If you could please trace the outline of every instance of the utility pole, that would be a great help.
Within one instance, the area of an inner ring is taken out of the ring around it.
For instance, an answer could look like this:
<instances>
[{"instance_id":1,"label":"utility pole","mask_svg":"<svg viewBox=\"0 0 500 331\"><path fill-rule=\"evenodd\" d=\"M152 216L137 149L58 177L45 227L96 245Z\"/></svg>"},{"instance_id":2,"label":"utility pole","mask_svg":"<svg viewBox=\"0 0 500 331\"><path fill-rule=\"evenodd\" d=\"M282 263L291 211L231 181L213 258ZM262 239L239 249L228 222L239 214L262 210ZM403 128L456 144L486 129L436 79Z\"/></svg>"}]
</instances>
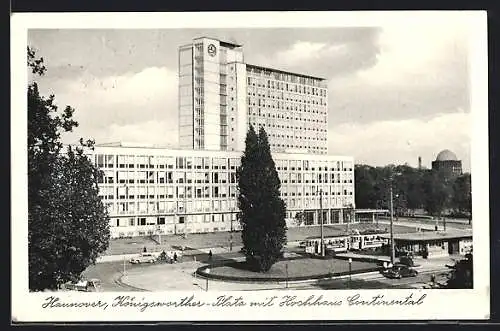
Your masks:
<instances>
[{"instance_id":1,"label":"utility pole","mask_svg":"<svg viewBox=\"0 0 500 331\"><path fill-rule=\"evenodd\" d=\"M323 218L322 199L322 189L319 190L320 196L320 220L321 238L321 254L324 258L325 255L324 250L324 241L323 224L324 226Z\"/></svg>"},{"instance_id":2,"label":"utility pole","mask_svg":"<svg viewBox=\"0 0 500 331\"><path fill-rule=\"evenodd\" d=\"M393 191L392 182L392 178L391 176L390 191L390 239L391 259L391 264L394 265L395 255L394 245L393 230Z\"/></svg>"},{"instance_id":3,"label":"utility pole","mask_svg":"<svg viewBox=\"0 0 500 331\"><path fill-rule=\"evenodd\" d=\"M184 187L184 238L187 239L187 204L187 187Z\"/></svg>"}]
</instances>

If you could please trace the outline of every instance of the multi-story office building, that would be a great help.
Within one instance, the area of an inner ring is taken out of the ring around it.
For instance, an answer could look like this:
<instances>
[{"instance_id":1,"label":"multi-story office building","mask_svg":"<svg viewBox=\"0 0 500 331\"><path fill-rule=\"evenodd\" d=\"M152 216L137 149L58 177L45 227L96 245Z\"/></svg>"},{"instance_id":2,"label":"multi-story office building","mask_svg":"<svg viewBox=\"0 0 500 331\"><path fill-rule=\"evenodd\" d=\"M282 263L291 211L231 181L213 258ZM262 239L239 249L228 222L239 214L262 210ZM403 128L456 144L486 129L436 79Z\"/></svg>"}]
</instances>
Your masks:
<instances>
[{"instance_id":1,"label":"multi-story office building","mask_svg":"<svg viewBox=\"0 0 500 331\"><path fill-rule=\"evenodd\" d=\"M197 149L239 151L243 150L246 133L251 123L256 129L263 126L268 134L272 152L280 152L290 151L315 154L327 154L328 148L327 136L328 120L328 93L325 79L248 64L244 62L243 50L241 45L204 37L195 39L192 43L179 47L179 139L181 148Z\"/></svg>"},{"instance_id":2,"label":"multi-story office building","mask_svg":"<svg viewBox=\"0 0 500 331\"><path fill-rule=\"evenodd\" d=\"M155 234L192 233L236 230L241 227L236 219L237 207L237 186L236 169L240 164L241 152L194 150L175 150L159 148L128 147L121 144L96 146L94 150L89 152L91 158L104 173L99 182L99 193L108 209L111 217L111 232L113 237ZM318 224L321 195L324 224L342 223L347 214L342 210L354 204L354 171L353 158L327 155L274 153L273 156L281 182L281 196L287 204L287 219L294 219L298 213L305 213L305 224Z\"/></svg>"},{"instance_id":3,"label":"multi-story office building","mask_svg":"<svg viewBox=\"0 0 500 331\"><path fill-rule=\"evenodd\" d=\"M239 165L249 125L266 129L281 183L281 195L286 203L288 223L293 226L293 220L300 214L300 220L307 225L318 224L319 210L323 210L322 219L326 224L341 223L349 216L344 210L354 208L354 162L352 157L327 155L327 90L324 79L257 66L244 63L242 46L209 38L199 38L179 49L179 149L125 146L121 144L99 145L89 155L104 173L99 182L99 192L110 213L112 237L144 235L225 231L240 229L237 219L237 185L236 170Z\"/></svg>"}]
</instances>

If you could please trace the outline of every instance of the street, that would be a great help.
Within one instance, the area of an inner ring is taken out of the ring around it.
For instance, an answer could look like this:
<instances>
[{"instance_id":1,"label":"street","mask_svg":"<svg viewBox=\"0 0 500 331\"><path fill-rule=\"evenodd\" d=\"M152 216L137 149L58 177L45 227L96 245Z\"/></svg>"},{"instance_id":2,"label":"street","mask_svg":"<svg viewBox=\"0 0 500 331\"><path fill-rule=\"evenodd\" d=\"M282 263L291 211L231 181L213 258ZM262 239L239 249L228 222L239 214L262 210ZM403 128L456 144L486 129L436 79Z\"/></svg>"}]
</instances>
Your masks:
<instances>
[{"instance_id":1,"label":"street","mask_svg":"<svg viewBox=\"0 0 500 331\"><path fill-rule=\"evenodd\" d=\"M101 263L88 268L83 275L88 278L99 278L102 282L101 291L155 291L178 290L201 291L205 289L205 279L194 277L193 273L199 267L205 264L201 255L196 261L192 260L174 264L143 264L135 265L125 262L125 274L123 262L115 262ZM351 288L364 289L399 288L421 288L430 282L431 275L435 274L438 281L443 280L447 270L443 262L433 263L431 260L430 264L417 269L420 273L415 277L399 279L389 279L376 272L351 276ZM210 289L215 290L260 290L283 289L287 286L282 282L258 283L241 283L210 280ZM304 289L349 289L349 277L342 278L316 281L290 282L288 288L297 290ZM231 256L216 256L219 261L229 260ZM227 253L235 256L239 253Z\"/></svg>"}]
</instances>

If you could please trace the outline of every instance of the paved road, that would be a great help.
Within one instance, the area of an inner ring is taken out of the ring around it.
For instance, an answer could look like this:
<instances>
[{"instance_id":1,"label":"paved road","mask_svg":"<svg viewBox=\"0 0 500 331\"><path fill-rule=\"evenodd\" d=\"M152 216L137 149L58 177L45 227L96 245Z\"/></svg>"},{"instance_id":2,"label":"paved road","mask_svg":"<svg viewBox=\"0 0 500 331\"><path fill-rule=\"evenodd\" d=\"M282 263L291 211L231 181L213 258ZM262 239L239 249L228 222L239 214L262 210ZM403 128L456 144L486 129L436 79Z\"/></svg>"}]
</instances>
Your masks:
<instances>
[{"instance_id":1,"label":"paved road","mask_svg":"<svg viewBox=\"0 0 500 331\"><path fill-rule=\"evenodd\" d=\"M85 272L85 276L91 278L99 278L102 282L102 291L139 291L144 290L158 291L179 290L204 291L206 286L206 280L194 277L193 273L199 266L204 265L206 256L200 256L197 261L191 261L175 264L156 264L152 265L148 264L135 265L125 264L125 276L123 272L123 263L118 262L102 263L91 267ZM430 277L433 273L438 276L447 271L443 263L438 262L419 269L419 275L416 277L400 279L389 279L378 273L373 273L361 275L352 275L351 280L351 288L373 289L392 288L422 288L425 284L430 282ZM283 281L265 284L237 283L210 280L210 290L256 290L285 289L286 285ZM340 279L305 282L289 283L287 288L294 289L345 289L349 288L348 276ZM232 255L216 256L220 260L238 257L238 253L228 253Z\"/></svg>"}]
</instances>

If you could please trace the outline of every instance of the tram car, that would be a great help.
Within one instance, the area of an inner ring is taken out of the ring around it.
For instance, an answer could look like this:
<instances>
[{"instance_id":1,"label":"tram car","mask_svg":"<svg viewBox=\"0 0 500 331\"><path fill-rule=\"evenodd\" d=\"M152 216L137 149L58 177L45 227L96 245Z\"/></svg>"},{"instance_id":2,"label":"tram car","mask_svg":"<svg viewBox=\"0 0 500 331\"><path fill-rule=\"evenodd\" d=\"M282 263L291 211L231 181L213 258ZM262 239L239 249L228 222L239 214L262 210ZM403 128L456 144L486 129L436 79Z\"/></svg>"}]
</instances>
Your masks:
<instances>
[{"instance_id":1,"label":"tram car","mask_svg":"<svg viewBox=\"0 0 500 331\"><path fill-rule=\"evenodd\" d=\"M389 240L381 236L382 233L371 233L369 234L355 234L350 236L350 245L349 249L352 250L376 249L388 244Z\"/></svg>"},{"instance_id":2,"label":"tram car","mask_svg":"<svg viewBox=\"0 0 500 331\"><path fill-rule=\"evenodd\" d=\"M325 251L333 251L337 253L342 252L347 252L349 248L350 237L347 235L343 235L339 236L324 236L323 239L325 246ZM302 245L305 249L305 253L316 254L321 254L321 236L315 236L306 238Z\"/></svg>"}]
</instances>

